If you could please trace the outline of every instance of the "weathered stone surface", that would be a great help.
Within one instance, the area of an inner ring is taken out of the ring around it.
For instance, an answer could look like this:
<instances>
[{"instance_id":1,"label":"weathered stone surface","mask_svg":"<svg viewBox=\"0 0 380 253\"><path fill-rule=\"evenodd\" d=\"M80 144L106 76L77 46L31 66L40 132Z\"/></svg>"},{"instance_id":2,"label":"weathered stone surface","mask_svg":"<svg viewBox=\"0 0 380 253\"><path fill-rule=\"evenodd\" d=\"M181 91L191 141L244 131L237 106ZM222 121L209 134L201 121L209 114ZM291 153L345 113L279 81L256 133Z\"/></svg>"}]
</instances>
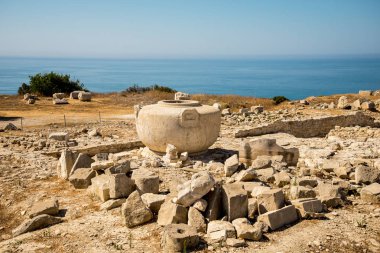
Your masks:
<instances>
[{"instance_id":1,"label":"weathered stone surface","mask_svg":"<svg viewBox=\"0 0 380 253\"><path fill-rule=\"evenodd\" d=\"M253 219L254 219L255 215L258 214L258 202L256 198L249 198L248 201L248 218Z\"/></svg>"},{"instance_id":2,"label":"weathered stone surface","mask_svg":"<svg viewBox=\"0 0 380 253\"><path fill-rule=\"evenodd\" d=\"M206 200L208 204L205 212L205 216L209 222L210 221L211 221L219 219L221 215L222 211L222 190L220 185L219 184L215 184L213 188L205 197Z\"/></svg>"},{"instance_id":3,"label":"weathered stone surface","mask_svg":"<svg viewBox=\"0 0 380 253\"><path fill-rule=\"evenodd\" d=\"M240 162L244 163L249 166L258 156L267 156L282 155L284 160L289 166L293 166L297 165L298 160L299 156L299 150L295 148L286 149L276 144L276 139L259 139L257 140L251 141L243 143L239 150L239 158Z\"/></svg>"},{"instance_id":4,"label":"weathered stone surface","mask_svg":"<svg viewBox=\"0 0 380 253\"><path fill-rule=\"evenodd\" d=\"M264 192L261 194L257 196L258 210L260 214L263 214L269 211L273 211L279 209L283 207L285 201L283 191L280 189L273 189Z\"/></svg>"},{"instance_id":5,"label":"weathered stone surface","mask_svg":"<svg viewBox=\"0 0 380 253\"><path fill-rule=\"evenodd\" d=\"M63 150L60 158L57 165L57 171L58 177L59 177L66 180L69 178L70 174L76 158L76 156L72 151L68 150Z\"/></svg>"},{"instance_id":6,"label":"weathered stone surface","mask_svg":"<svg viewBox=\"0 0 380 253\"><path fill-rule=\"evenodd\" d=\"M207 235L211 240L216 241L224 241L228 238L236 238L236 232L234 227L231 223L226 221L215 220L210 222L209 221L207 228Z\"/></svg>"},{"instance_id":7,"label":"weathered stone surface","mask_svg":"<svg viewBox=\"0 0 380 253\"><path fill-rule=\"evenodd\" d=\"M134 170L131 178L135 181L136 187L136 188L140 193L141 194L148 193L152 193L157 194L159 191L159 177L155 173L150 171L146 169L141 168L141 169Z\"/></svg>"},{"instance_id":8,"label":"weathered stone surface","mask_svg":"<svg viewBox=\"0 0 380 253\"><path fill-rule=\"evenodd\" d=\"M273 183L275 181L275 177L274 176L276 172L274 168L270 167L271 168L260 169L256 170L257 177L261 180L260 181L271 183Z\"/></svg>"},{"instance_id":9,"label":"weathered stone surface","mask_svg":"<svg viewBox=\"0 0 380 253\"><path fill-rule=\"evenodd\" d=\"M245 217L247 216L248 210L248 198L247 193L240 184L227 184L222 186L223 206L224 210L227 215L228 222L238 218Z\"/></svg>"},{"instance_id":10,"label":"weathered stone surface","mask_svg":"<svg viewBox=\"0 0 380 253\"><path fill-rule=\"evenodd\" d=\"M270 156L259 156L251 162L250 168L256 169L256 170L260 169L264 169L270 167L272 162L272 159L271 161Z\"/></svg>"},{"instance_id":11,"label":"weathered stone surface","mask_svg":"<svg viewBox=\"0 0 380 253\"><path fill-rule=\"evenodd\" d=\"M162 244L163 252L183 252L186 246L186 250L191 249L197 247L199 241L199 237L195 228L184 224L170 224L165 227L162 238Z\"/></svg>"},{"instance_id":12,"label":"weathered stone surface","mask_svg":"<svg viewBox=\"0 0 380 253\"><path fill-rule=\"evenodd\" d=\"M54 93L52 97L55 99L63 99L65 97L65 93Z\"/></svg>"},{"instance_id":13,"label":"weathered stone surface","mask_svg":"<svg viewBox=\"0 0 380 253\"><path fill-rule=\"evenodd\" d=\"M109 182L110 178L109 175L101 174L103 175L97 176L91 179L91 187L89 187L90 192L91 192L94 194L103 202L108 201L106 200L110 199L110 191Z\"/></svg>"},{"instance_id":14,"label":"weathered stone surface","mask_svg":"<svg viewBox=\"0 0 380 253\"><path fill-rule=\"evenodd\" d=\"M68 102L66 98L59 99L57 98L52 100L53 104L61 105L62 104L68 104Z\"/></svg>"},{"instance_id":15,"label":"weathered stone surface","mask_svg":"<svg viewBox=\"0 0 380 253\"><path fill-rule=\"evenodd\" d=\"M146 194L142 194L141 197L143 201L150 210L154 213L158 213L160 209L161 206L164 202L167 197L166 195L149 193L144 193Z\"/></svg>"},{"instance_id":16,"label":"weathered stone surface","mask_svg":"<svg viewBox=\"0 0 380 253\"><path fill-rule=\"evenodd\" d=\"M231 115L231 111L230 108L227 108L223 109L221 113L223 115L221 116Z\"/></svg>"},{"instance_id":17,"label":"weathered stone surface","mask_svg":"<svg viewBox=\"0 0 380 253\"><path fill-rule=\"evenodd\" d=\"M367 110L372 111L376 109L375 103L371 101L366 101L361 104L361 107L363 110Z\"/></svg>"},{"instance_id":18,"label":"weathered stone surface","mask_svg":"<svg viewBox=\"0 0 380 253\"><path fill-rule=\"evenodd\" d=\"M232 221L233 225L239 238L249 240L255 241L259 241L261 239L262 235L262 228L259 226L252 226L248 220L247 218L239 218Z\"/></svg>"},{"instance_id":19,"label":"weathered stone surface","mask_svg":"<svg viewBox=\"0 0 380 253\"><path fill-rule=\"evenodd\" d=\"M206 223L204 218L200 211L194 208L195 207L190 207L188 213L188 225L193 227L196 228L197 232L201 232L205 233L206 231Z\"/></svg>"},{"instance_id":20,"label":"weathered stone surface","mask_svg":"<svg viewBox=\"0 0 380 253\"><path fill-rule=\"evenodd\" d=\"M114 162L112 161L106 160L104 161L96 161L91 164L91 168L96 171L97 170L104 170L113 166L114 164Z\"/></svg>"},{"instance_id":21,"label":"weathered stone surface","mask_svg":"<svg viewBox=\"0 0 380 253\"><path fill-rule=\"evenodd\" d=\"M237 182L242 182L251 181L257 178L257 176L256 171L252 168L248 168L250 169L243 170L239 172L238 173L235 178Z\"/></svg>"},{"instance_id":22,"label":"weathered stone surface","mask_svg":"<svg viewBox=\"0 0 380 253\"><path fill-rule=\"evenodd\" d=\"M100 205L100 210L109 210L122 206L122 204L126 202L126 199L124 198L120 198L122 199L110 199Z\"/></svg>"},{"instance_id":23,"label":"weathered stone surface","mask_svg":"<svg viewBox=\"0 0 380 253\"><path fill-rule=\"evenodd\" d=\"M318 181L316 179L312 178L300 177L302 178L299 178L295 179L297 185L300 186L309 187L313 188L317 186L318 185Z\"/></svg>"},{"instance_id":24,"label":"weathered stone surface","mask_svg":"<svg viewBox=\"0 0 380 253\"><path fill-rule=\"evenodd\" d=\"M143 224L149 221L153 218L153 215L149 208L147 208L142 200L138 191L133 191L135 192L131 193L121 208L122 216L124 218L126 226L130 228L139 225Z\"/></svg>"},{"instance_id":25,"label":"weathered stone surface","mask_svg":"<svg viewBox=\"0 0 380 253\"><path fill-rule=\"evenodd\" d=\"M244 239L228 238L227 237L226 244L227 246L232 247L238 248L241 247L246 247L247 245L247 244Z\"/></svg>"},{"instance_id":26,"label":"weathered stone surface","mask_svg":"<svg viewBox=\"0 0 380 253\"><path fill-rule=\"evenodd\" d=\"M361 96L371 96L372 92L371 90L359 90L358 94Z\"/></svg>"},{"instance_id":27,"label":"weathered stone surface","mask_svg":"<svg viewBox=\"0 0 380 253\"><path fill-rule=\"evenodd\" d=\"M372 183L372 184L367 186L363 188L360 192L361 199L367 202L370 202L375 204L379 204L380 202L380 184L378 183Z\"/></svg>"},{"instance_id":28,"label":"weathered stone surface","mask_svg":"<svg viewBox=\"0 0 380 253\"><path fill-rule=\"evenodd\" d=\"M340 191L339 186L330 184L330 183L319 182L317 188L318 192L320 197L340 197ZM306 198L304 197L298 197L301 198Z\"/></svg>"},{"instance_id":29,"label":"weathered stone surface","mask_svg":"<svg viewBox=\"0 0 380 253\"><path fill-rule=\"evenodd\" d=\"M323 196L318 197L318 198L322 203L323 204L328 208L335 208L343 205L344 204L341 198L339 197Z\"/></svg>"},{"instance_id":30,"label":"weathered stone surface","mask_svg":"<svg viewBox=\"0 0 380 253\"><path fill-rule=\"evenodd\" d=\"M47 227L60 223L63 221L61 218L55 217L45 214L41 214L27 221L26 221L13 230L12 233L14 237L20 235L24 233L30 232Z\"/></svg>"},{"instance_id":31,"label":"weathered stone surface","mask_svg":"<svg viewBox=\"0 0 380 253\"><path fill-rule=\"evenodd\" d=\"M239 166L239 160L237 155L236 154L232 156L225 161L224 169L225 173L225 176L229 177L233 175L237 170Z\"/></svg>"},{"instance_id":32,"label":"weathered stone surface","mask_svg":"<svg viewBox=\"0 0 380 253\"><path fill-rule=\"evenodd\" d=\"M78 96L81 91L74 91L70 93L70 99L78 99Z\"/></svg>"},{"instance_id":33,"label":"weathered stone surface","mask_svg":"<svg viewBox=\"0 0 380 253\"><path fill-rule=\"evenodd\" d=\"M191 180L186 183L185 182L186 187L179 191L176 203L184 206L187 207L194 203L197 200L201 198L211 190L215 183L214 179L210 173L206 171L202 171L197 173L192 176Z\"/></svg>"},{"instance_id":34,"label":"weathered stone surface","mask_svg":"<svg viewBox=\"0 0 380 253\"><path fill-rule=\"evenodd\" d=\"M32 218L39 215L43 214L54 215L58 214L59 210L59 204L57 199L52 199L48 200L41 202L34 203L29 212L29 217Z\"/></svg>"},{"instance_id":35,"label":"weathered stone surface","mask_svg":"<svg viewBox=\"0 0 380 253\"><path fill-rule=\"evenodd\" d=\"M263 186L260 182L244 182L240 184L242 184L244 189L246 190L250 198L251 197L256 197L262 193L271 189L267 186Z\"/></svg>"},{"instance_id":36,"label":"weathered stone surface","mask_svg":"<svg viewBox=\"0 0 380 253\"><path fill-rule=\"evenodd\" d=\"M76 170L80 168L91 168L91 164L95 161L93 159L86 154L82 153L80 153L76 159L72 167L70 175L72 175L75 171Z\"/></svg>"},{"instance_id":37,"label":"weathered stone surface","mask_svg":"<svg viewBox=\"0 0 380 253\"><path fill-rule=\"evenodd\" d=\"M80 93L79 91L78 98L81 101L91 101L92 95L90 92L86 92L82 91Z\"/></svg>"},{"instance_id":38,"label":"weathered stone surface","mask_svg":"<svg viewBox=\"0 0 380 253\"><path fill-rule=\"evenodd\" d=\"M350 109L350 105L348 101L348 98L345 96L341 96L338 101L337 106L338 109Z\"/></svg>"},{"instance_id":39,"label":"weathered stone surface","mask_svg":"<svg viewBox=\"0 0 380 253\"><path fill-rule=\"evenodd\" d=\"M203 199L200 199L195 202L194 203L192 206L198 210L202 212L205 212L207 208L208 203L207 202L207 201Z\"/></svg>"},{"instance_id":40,"label":"weathered stone surface","mask_svg":"<svg viewBox=\"0 0 380 253\"><path fill-rule=\"evenodd\" d=\"M251 112L257 114L262 113L264 111L264 107L259 105L260 106L252 106L250 109Z\"/></svg>"},{"instance_id":41,"label":"weathered stone surface","mask_svg":"<svg viewBox=\"0 0 380 253\"><path fill-rule=\"evenodd\" d=\"M357 184L370 184L375 182L379 180L380 178L380 170L377 169L372 167L369 167L361 165L362 166L358 166L355 170L355 180Z\"/></svg>"},{"instance_id":42,"label":"weathered stone surface","mask_svg":"<svg viewBox=\"0 0 380 253\"><path fill-rule=\"evenodd\" d=\"M75 171L69 178L70 183L77 189L84 189L88 188L91 184L91 179L95 177L97 173L90 168L78 168L80 169L76 169Z\"/></svg>"},{"instance_id":43,"label":"weathered stone surface","mask_svg":"<svg viewBox=\"0 0 380 253\"><path fill-rule=\"evenodd\" d=\"M267 212L259 216L258 217L258 221L265 222L271 230L275 230L282 227L283 226L294 222L298 220L298 217L296 209L293 205L289 205L277 210Z\"/></svg>"},{"instance_id":44,"label":"weathered stone surface","mask_svg":"<svg viewBox=\"0 0 380 253\"><path fill-rule=\"evenodd\" d=\"M291 178L287 172L283 171L282 171L278 173L277 172L274 176L275 180L275 185L279 187L284 187L286 185L290 184Z\"/></svg>"},{"instance_id":45,"label":"weathered stone surface","mask_svg":"<svg viewBox=\"0 0 380 253\"><path fill-rule=\"evenodd\" d=\"M187 214L188 216L188 212L187 208L181 205L173 203L172 202L171 200L166 200L161 206L161 207L158 213L158 217L157 222L160 226L164 226L170 224L177 224L182 223L187 224L188 219Z\"/></svg>"},{"instance_id":46,"label":"weathered stone surface","mask_svg":"<svg viewBox=\"0 0 380 253\"><path fill-rule=\"evenodd\" d=\"M290 197L291 199L308 198L312 198L316 197L316 193L315 190L312 189L304 186L291 186L290 189Z\"/></svg>"},{"instance_id":47,"label":"weathered stone surface","mask_svg":"<svg viewBox=\"0 0 380 253\"><path fill-rule=\"evenodd\" d=\"M111 199L124 198L128 197L135 189L136 187L133 180L127 177L126 174L111 174L113 175L109 175L109 194Z\"/></svg>"},{"instance_id":48,"label":"weathered stone surface","mask_svg":"<svg viewBox=\"0 0 380 253\"><path fill-rule=\"evenodd\" d=\"M292 199L291 204L294 205L299 212L301 217L307 217L305 216L309 213L318 213L322 212L323 208L322 203L320 200L313 198L306 198L304 199L299 199L293 200Z\"/></svg>"},{"instance_id":49,"label":"weathered stone surface","mask_svg":"<svg viewBox=\"0 0 380 253\"><path fill-rule=\"evenodd\" d=\"M127 173L131 170L130 161L123 161L122 163L118 164L115 165L108 168L104 170L105 174L117 174L122 173L126 174Z\"/></svg>"}]
</instances>

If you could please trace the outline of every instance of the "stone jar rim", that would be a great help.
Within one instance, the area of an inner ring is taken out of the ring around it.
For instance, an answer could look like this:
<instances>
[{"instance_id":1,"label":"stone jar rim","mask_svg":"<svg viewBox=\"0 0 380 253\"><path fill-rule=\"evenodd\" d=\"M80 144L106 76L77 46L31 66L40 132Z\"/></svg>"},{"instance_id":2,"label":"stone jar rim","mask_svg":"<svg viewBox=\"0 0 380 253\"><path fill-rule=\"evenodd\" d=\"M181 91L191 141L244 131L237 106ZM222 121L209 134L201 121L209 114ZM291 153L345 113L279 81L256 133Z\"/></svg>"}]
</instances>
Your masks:
<instances>
[{"instance_id":1,"label":"stone jar rim","mask_svg":"<svg viewBox=\"0 0 380 253\"><path fill-rule=\"evenodd\" d=\"M200 106L202 105L198 102L200 101L190 100L162 100L157 103L162 106L173 107L195 107Z\"/></svg>"}]
</instances>

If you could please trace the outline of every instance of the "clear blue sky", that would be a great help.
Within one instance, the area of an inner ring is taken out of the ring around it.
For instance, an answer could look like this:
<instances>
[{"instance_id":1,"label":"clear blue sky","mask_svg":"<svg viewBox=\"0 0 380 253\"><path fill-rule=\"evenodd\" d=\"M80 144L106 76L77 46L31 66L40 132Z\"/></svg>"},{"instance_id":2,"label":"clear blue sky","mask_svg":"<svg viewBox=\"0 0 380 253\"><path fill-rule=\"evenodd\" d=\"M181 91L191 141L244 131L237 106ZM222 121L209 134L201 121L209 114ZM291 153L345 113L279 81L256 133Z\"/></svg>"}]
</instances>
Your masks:
<instances>
[{"instance_id":1,"label":"clear blue sky","mask_svg":"<svg viewBox=\"0 0 380 253\"><path fill-rule=\"evenodd\" d=\"M0 56L74 57L125 58L181 58L248 57L267 55L311 55L380 54L380 0L221 0L123 0L91 0L85 1L73 0L0 0Z\"/></svg>"}]
</instances>

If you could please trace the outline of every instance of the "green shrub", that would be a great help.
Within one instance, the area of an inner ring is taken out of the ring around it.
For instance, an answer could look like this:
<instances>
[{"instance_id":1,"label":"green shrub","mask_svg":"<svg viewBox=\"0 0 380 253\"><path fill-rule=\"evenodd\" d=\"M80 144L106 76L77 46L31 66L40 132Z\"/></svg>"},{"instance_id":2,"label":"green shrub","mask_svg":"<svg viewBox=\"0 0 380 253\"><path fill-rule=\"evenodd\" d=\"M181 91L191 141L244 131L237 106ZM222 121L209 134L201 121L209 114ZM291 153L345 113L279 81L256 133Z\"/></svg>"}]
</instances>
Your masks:
<instances>
[{"instance_id":1,"label":"green shrub","mask_svg":"<svg viewBox=\"0 0 380 253\"><path fill-rule=\"evenodd\" d=\"M52 72L44 74L39 73L33 76L29 76L30 80L28 85L23 83L17 92L21 95L27 93L32 93L43 96L51 96L55 93L69 93L76 90L86 90L83 84L81 84L79 80L70 80L70 75L64 74L60 74Z\"/></svg>"},{"instance_id":2,"label":"green shrub","mask_svg":"<svg viewBox=\"0 0 380 253\"><path fill-rule=\"evenodd\" d=\"M177 91L169 87L157 85L157 84L152 86L144 87L134 84L126 89L124 92L125 93L142 93L150 91L157 91L169 93L174 93Z\"/></svg>"},{"instance_id":3,"label":"green shrub","mask_svg":"<svg viewBox=\"0 0 380 253\"><path fill-rule=\"evenodd\" d=\"M283 96L276 96L271 99L275 102L276 106L277 105L285 101L289 101L289 99Z\"/></svg>"}]
</instances>

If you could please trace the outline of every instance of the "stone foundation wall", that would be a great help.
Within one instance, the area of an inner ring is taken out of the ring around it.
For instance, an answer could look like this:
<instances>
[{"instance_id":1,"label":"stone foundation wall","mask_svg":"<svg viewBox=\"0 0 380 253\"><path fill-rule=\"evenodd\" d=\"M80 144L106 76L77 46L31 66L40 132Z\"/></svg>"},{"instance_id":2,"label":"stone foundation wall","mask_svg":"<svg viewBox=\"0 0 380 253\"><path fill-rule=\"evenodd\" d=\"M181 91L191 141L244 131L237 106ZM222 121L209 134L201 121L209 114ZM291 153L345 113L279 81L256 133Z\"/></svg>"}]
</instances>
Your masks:
<instances>
[{"instance_id":1,"label":"stone foundation wall","mask_svg":"<svg viewBox=\"0 0 380 253\"><path fill-rule=\"evenodd\" d=\"M361 126L380 127L380 122L375 122L374 118L373 118L361 112L356 112L356 113L345 115L324 117L322 118L314 118L296 121L288 120L290 121L277 121L271 124L266 125L246 130L240 130L235 133L235 138L242 138L250 136L255 136L282 132L283 133L287 133L299 138L303 138L322 137L326 136L330 130L335 128L335 126L347 127L352 126Z\"/></svg>"}]
</instances>

